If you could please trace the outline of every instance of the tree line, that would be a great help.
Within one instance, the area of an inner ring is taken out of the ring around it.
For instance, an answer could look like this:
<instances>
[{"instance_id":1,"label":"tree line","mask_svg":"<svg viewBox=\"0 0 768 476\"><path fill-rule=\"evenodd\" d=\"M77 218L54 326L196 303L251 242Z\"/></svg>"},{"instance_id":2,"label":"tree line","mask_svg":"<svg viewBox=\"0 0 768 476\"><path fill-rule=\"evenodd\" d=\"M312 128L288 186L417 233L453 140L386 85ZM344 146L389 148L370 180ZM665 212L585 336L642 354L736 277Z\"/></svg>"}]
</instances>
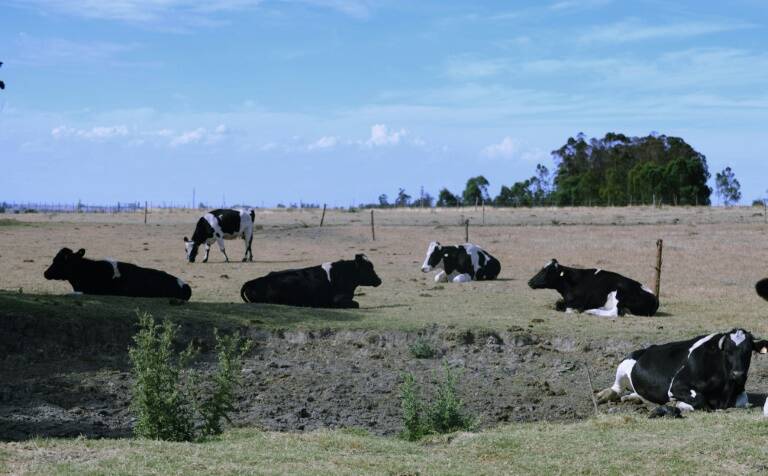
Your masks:
<instances>
[{"instance_id":1,"label":"tree line","mask_svg":"<svg viewBox=\"0 0 768 476\"><path fill-rule=\"evenodd\" d=\"M422 189L416 200L401 187L392 202L386 194L379 195L378 204L367 205L382 207L450 207L489 204L500 206L614 206L641 205L710 205L713 191L707 183L711 176L705 157L681 138L652 133L644 137L632 137L617 133L607 133L602 139L594 138L588 139L581 133L574 137L570 137L563 146L551 152L557 168L553 173L544 165L538 163L531 178L501 186L499 194L493 197L489 194L489 181L482 175L469 178L462 193L454 193L445 187L440 190L436 199ZM741 199L740 184L731 168L727 167L715 176L715 191L724 205L736 203Z\"/></svg>"}]
</instances>

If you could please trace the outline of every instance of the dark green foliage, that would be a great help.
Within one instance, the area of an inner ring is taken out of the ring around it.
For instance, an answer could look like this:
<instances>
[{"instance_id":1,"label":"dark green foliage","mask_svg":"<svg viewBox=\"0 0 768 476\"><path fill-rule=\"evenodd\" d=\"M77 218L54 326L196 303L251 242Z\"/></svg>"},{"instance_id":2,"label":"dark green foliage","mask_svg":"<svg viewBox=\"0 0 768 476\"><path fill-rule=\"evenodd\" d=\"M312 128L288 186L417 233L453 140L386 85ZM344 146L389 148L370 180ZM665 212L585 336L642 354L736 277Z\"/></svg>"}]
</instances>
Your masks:
<instances>
[{"instance_id":1,"label":"dark green foliage","mask_svg":"<svg viewBox=\"0 0 768 476\"><path fill-rule=\"evenodd\" d=\"M405 192L405 189L399 188L398 194L394 205L397 207L407 207L409 204L412 197Z\"/></svg>"},{"instance_id":2,"label":"dark green foliage","mask_svg":"<svg viewBox=\"0 0 768 476\"><path fill-rule=\"evenodd\" d=\"M463 202L466 205L470 206L479 204L483 202L489 202L490 200L487 189L488 189L489 182L483 175L468 179L465 189L462 196Z\"/></svg>"},{"instance_id":3,"label":"dark green foliage","mask_svg":"<svg viewBox=\"0 0 768 476\"><path fill-rule=\"evenodd\" d=\"M498 206L514 206L512 207L525 206L544 205L549 203L551 192L551 183L549 170L543 164L537 164L536 171L536 175L526 180L514 183L511 187L502 186L499 194L494 200L494 204Z\"/></svg>"},{"instance_id":4,"label":"dark green foliage","mask_svg":"<svg viewBox=\"0 0 768 476\"><path fill-rule=\"evenodd\" d=\"M420 389L411 373L403 374L404 381L400 388L401 400L401 407L403 412L404 428L401 437L410 441L417 440L429 434L440 434L472 430L476 425L476 418L466 415L462 400L458 397L456 386L458 378L458 374L451 370L448 365L444 363L444 374L443 379L438 385L433 401L429 403L422 400Z\"/></svg>"},{"instance_id":5,"label":"dark green foliage","mask_svg":"<svg viewBox=\"0 0 768 476\"><path fill-rule=\"evenodd\" d=\"M442 188L439 192L437 204L438 207L455 207L459 205L460 199L459 197L455 195L446 188Z\"/></svg>"},{"instance_id":6,"label":"dark green foliage","mask_svg":"<svg viewBox=\"0 0 768 476\"><path fill-rule=\"evenodd\" d=\"M740 182L736 179L734 174L730 167L726 167L722 172L716 174L715 182L717 194L721 199L725 206L739 202L741 198L740 186Z\"/></svg>"},{"instance_id":7,"label":"dark green foliage","mask_svg":"<svg viewBox=\"0 0 768 476\"><path fill-rule=\"evenodd\" d=\"M191 385L191 389L197 413L203 418L203 424L201 430L202 436L219 435L222 431L221 420L225 419L231 423L227 413L234 411L235 391L240 384L244 356L252 348L252 343L241 338L239 332L228 336L219 336L218 331L214 330L218 360L218 368L213 377L213 388L210 396L206 398L200 394L201 387L197 384Z\"/></svg>"},{"instance_id":8,"label":"dark green foliage","mask_svg":"<svg viewBox=\"0 0 768 476\"><path fill-rule=\"evenodd\" d=\"M586 140L583 134L568 139L566 144L552 153L559 162L552 195L553 202L559 205L621 205L663 203L674 205L709 205L711 190L706 183L710 176L705 157L680 138L653 134L646 137L629 137L622 134L609 133L603 138Z\"/></svg>"},{"instance_id":9,"label":"dark green foliage","mask_svg":"<svg viewBox=\"0 0 768 476\"><path fill-rule=\"evenodd\" d=\"M157 325L149 313L139 313L139 330L134 337L135 346L128 349L134 378L131 407L137 418L134 432L137 437L174 441L190 441L221 433L221 418L228 420L228 413L234 410L235 391L240 382L244 355L251 349L251 342L242 340L239 334L221 337L214 329L218 359L218 367L211 383L209 392L205 392L198 374L190 373L183 379L185 368L197 354L197 350L190 344L185 351L178 354L174 351L173 344L177 328L167 321ZM195 419L203 421L199 428L195 427Z\"/></svg>"},{"instance_id":10,"label":"dark green foliage","mask_svg":"<svg viewBox=\"0 0 768 476\"><path fill-rule=\"evenodd\" d=\"M410 353L416 358L423 359L429 359L434 357L437 353L431 341L423 337L418 337L415 342L410 345L409 348Z\"/></svg>"},{"instance_id":11,"label":"dark green foliage","mask_svg":"<svg viewBox=\"0 0 768 476\"><path fill-rule=\"evenodd\" d=\"M176 441L191 441L194 437L193 413L189 398L184 392L181 385L181 371L191 360L195 352L191 346L178 356L173 348L173 341L177 330L168 320L161 325L156 323L150 314L142 312L139 316L139 331L134 337L135 346L129 349L129 355L132 365L134 380L131 407L137 418L134 434L143 438Z\"/></svg>"}]
</instances>

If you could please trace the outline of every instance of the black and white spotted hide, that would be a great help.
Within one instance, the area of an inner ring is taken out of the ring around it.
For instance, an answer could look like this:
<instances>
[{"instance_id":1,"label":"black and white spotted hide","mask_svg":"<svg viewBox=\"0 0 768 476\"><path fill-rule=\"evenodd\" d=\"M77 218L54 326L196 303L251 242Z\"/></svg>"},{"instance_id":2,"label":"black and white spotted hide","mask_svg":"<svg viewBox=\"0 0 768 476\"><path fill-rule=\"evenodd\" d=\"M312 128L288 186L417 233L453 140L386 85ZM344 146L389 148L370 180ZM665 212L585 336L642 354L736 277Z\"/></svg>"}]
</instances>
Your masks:
<instances>
[{"instance_id":1,"label":"black and white spotted hide","mask_svg":"<svg viewBox=\"0 0 768 476\"><path fill-rule=\"evenodd\" d=\"M224 240L242 238L245 243L245 254L242 261L253 261L253 255L251 249L253 234L255 215L254 211L226 209L217 209L205 214L198 221L191 240L184 236L186 255L189 262L194 262L197 256L199 247L203 244L205 251L203 262L207 262L209 257L210 245L216 242L224 255L225 261L229 262L225 249Z\"/></svg>"},{"instance_id":2,"label":"black and white spotted hide","mask_svg":"<svg viewBox=\"0 0 768 476\"><path fill-rule=\"evenodd\" d=\"M500 262L483 249L474 244L468 243L455 246L443 246L438 242L434 241L429 244L424 262L421 268L422 272L426 273L436 269L442 270L435 277L435 282L449 282L462 283L474 280L491 280L496 279L500 272Z\"/></svg>"}]
</instances>

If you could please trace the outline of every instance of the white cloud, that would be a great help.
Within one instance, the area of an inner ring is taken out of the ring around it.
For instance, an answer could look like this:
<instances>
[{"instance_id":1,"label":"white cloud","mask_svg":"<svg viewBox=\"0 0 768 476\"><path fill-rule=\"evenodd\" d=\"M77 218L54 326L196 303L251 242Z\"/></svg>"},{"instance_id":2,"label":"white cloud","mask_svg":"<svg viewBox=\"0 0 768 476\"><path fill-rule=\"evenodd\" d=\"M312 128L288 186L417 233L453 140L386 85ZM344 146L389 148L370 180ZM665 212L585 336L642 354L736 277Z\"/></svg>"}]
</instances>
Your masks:
<instances>
[{"instance_id":1,"label":"white cloud","mask_svg":"<svg viewBox=\"0 0 768 476\"><path fill-rule=\"evenodd\" d=\"M635 20L628 20L611 24L595 26L579 38L582 42L622 43L665 38L683 38L706 35L723 32L753 28L754 26L747 23L725 22L712 23L702 22L684 22L661 25L648 25Z\"/></svg>"},{"instance_id":2,"label":"white cloud","mask_svg":"<svg viewBox=\"0 0 768 476\"><path fill-rule=\"evenodd\" d=\"M400 143L401 139L407 135L407 131L401 128L399 131L390 130L386 124L376 124L371 127L371 134L369 139L364 144L370 147L379 146L396 145Z\"/></svg>"},{"instance_id":3,"label":"white cloud","mask_svg":"<svg viewBox=\"0 0 768 476\"><path fill-rule=\"evenodd\" d=\"M118 137L124 137L129 135L129 130L125 125L111 126L98 126L87 129L83 129L73 128L62 125L51 129L51 135L56 139L77 138L94 141L101 141Z\"/></svg>"},{"instance_id":4,"label":"white cloud","mask_svg":"<svg viewBox=\"0 0 768 476\"><path fill-rule=\"evenodd\" d=\"M326 149L332 148L336 146L338 142L338 138L334 136L324 136L312 143L307 146L307 150Z\"/></svg>"},{"instance_id":5,"label":"white cloud","mask_svg":"<svg viewBox=\"0 0 768 476\"><path fill-rule=\"evenodd\" d=\"M228 128L222 124L211 130L201 127L184 132L172 138L169 144L170 146L175 147L191 144L200 144L211 145L221 140L228 132Z\"/></svg>"},{"instance_id":6,"label":"white cloud","mask_svg":"<svg viewBox=\"0 0 768 476\"><path fill-rule=\"evenodd\" d=\"M483 156L493 159L518 159L525 162L542 162L547 160L549 155L540 149L533 147L529 147L521 141L513 138L509 136L505 136L499 143L489 145L483 148L481 152Z\"/></svg>"}]
</instances>

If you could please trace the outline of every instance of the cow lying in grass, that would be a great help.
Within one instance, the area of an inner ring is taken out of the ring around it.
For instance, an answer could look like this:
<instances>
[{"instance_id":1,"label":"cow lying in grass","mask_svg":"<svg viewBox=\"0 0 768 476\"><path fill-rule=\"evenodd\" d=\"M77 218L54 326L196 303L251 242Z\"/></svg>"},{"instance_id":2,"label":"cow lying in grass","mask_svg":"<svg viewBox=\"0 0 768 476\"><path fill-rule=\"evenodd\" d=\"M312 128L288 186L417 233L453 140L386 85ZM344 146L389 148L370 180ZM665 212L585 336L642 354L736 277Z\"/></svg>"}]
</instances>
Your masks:
<instances>
[{"instance_id":1,"label":"cow lying in grass","mask_svg":"<svg viewBox=\"0 0 768 476\"><path fill-rule=\"evenodd\" d=\"M527 283L533 289L554 289L564 298L557 303L557 310L568 312L583 312L598 316L613 317L627 313L651 317L658 310L659 301L653 293L638 282L613 272L596 269L578 269L560 265L557 260L553 259Z\"/></svg>"},{"instance_id":2,"label":"cow lying in grass","mask_svg":"<svg viewBox=\"0 0 768 476\"><path fill-rule=\"evenodd\" d=\"M357 254L354 260L343 260L306 268L273 272L245 283L241 289L241 297L247 303L268 303L307 307L346 308L358 308L359 304L352 299L357 286L371 286L376 287L381 284L381 280L376 274L372 263L362 254Z\"/></svg>"},{"instance_id":3,"label":"cow lying in grass","mask_svg":"<svg viewBox=\"0 0 768 476\"><path fill-rule=\"evenodd\" d=\"M425 260L421 268L422 272L426 273L436 269L442 270L435 277L435 282L445 282L450 281L458 283L468 282L474 280L495 280L500 272L500 262L480 247L470 243L454 246L443 246L438 242L434 241L429 244Z\"/></svg>"},{"instance_id":4,"label":"cow lying in grass","mask_svg":"<svg viewBox=\"0 0 768 476\"><path fill-rule=\"evenodd\" d=\"M645 401L661 405L669 403L681 411L723 409L733 407L747 407L748 401L745 386L753 352L768 353L768 341L755 339L752 334L742 329L734 329L728 332L696 337L692 339L651 346L633 352L618 365L614 384L597 395L599 403L619 399L623 390L629 390L631 394L621 397L622 401L630 400Z\"/></svg>"},{"instance_id":5,"label":"cow lying in grass","mask_svg":"<svg viewBox=\"0 0 768 476\"><path fill-rule=\"evenodd\" d=\"M140 267L133 264L111 260L92 260L84 257L85 250L81 249L75 252L68 248L62 248L54 258L52 263L44 273L44 277L49 280L68 280L75 292L86 294L137 297L163 297L189 300L191 296L191 288L180 279L165 272L153 269Z\"/></svg>"}]
</instances>

